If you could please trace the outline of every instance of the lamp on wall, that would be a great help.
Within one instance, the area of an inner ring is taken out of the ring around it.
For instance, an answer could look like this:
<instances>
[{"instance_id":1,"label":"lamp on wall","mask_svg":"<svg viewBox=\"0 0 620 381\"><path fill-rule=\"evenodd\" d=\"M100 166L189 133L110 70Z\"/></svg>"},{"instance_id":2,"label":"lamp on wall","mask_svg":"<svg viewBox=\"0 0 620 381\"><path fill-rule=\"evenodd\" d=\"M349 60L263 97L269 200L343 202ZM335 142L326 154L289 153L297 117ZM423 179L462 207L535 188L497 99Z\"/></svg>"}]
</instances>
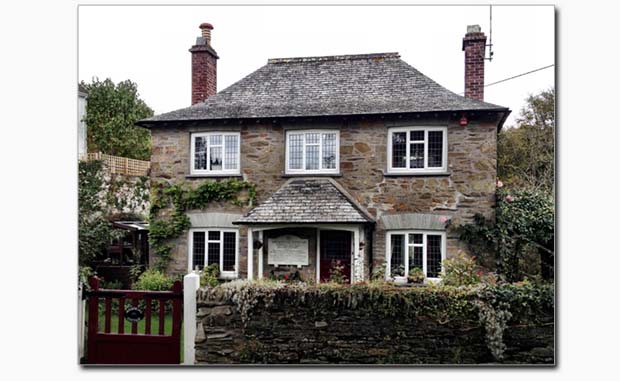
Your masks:
<instances>
[{"instance_id":1,"label":"lamp on wall","mask_svg":"<svg viewBox=\"0 0 620 381\"><path fill-rule=\"evenodd\" d=\"M253 248L258 250L262 248L263 244L261 241L257 240L253 242Z\"/></svg>"},{"instance_id":2,"label":"lamp on wall","mask_svg":"<svg viewBox=\"0 0 620 381\"><path fill-rule=\"evenodd\" d=\"M468 120L464 112L462 115L462 116L459 121L459 125L463 127L468 125Z\"/></svg>"}]
</instances>

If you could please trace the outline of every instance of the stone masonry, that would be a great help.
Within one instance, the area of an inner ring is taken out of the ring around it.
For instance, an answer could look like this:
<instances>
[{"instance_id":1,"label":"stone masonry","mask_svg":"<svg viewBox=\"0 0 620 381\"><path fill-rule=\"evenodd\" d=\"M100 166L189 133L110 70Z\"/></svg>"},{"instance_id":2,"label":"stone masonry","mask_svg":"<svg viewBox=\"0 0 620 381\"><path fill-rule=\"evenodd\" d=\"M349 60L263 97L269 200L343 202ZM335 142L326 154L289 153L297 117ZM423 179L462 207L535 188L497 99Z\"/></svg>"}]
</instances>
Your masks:
<instances>
[{"instance_id":1,"label":"stone masonry","mask_svg":"<svg viewBox=\"0 0 620 381\"><path fill-rule=\"evenodd\" d=\"M372 266L381 265L385 259L385 231L380 221L381 215L393 213L420 213L450 216L454 223L467 222L478 212L490 217L493 213L496 173L496 152L497 120L492 119L482 112L468 114L469 124L463 127L459 125L460 113L418 114L409 118L361 118L333 121L317 120L304 122L261 120L247 123L196 125L180 127L166 126L152 128L151 178L155 181L186 182L196 184L206 181L219 181L227 178L189 177L190 155L190 134L194 132L215 131L241 131L241 179L257 183L257 203L266 199L289 178L284 175L285 163L285 130L292 129L326 128L340 130L340 175L332 177L375 217L377 224L368 236L372 241L372 253L366 255L365 269L369 269L368 259L372 256ZM386 175L388 128L399 126L448 126L448 175ZM186 234L173 241L173 259L169 272L182 273L187 270L188 238ZM247 229L240 225L239 260L241 277L247 277ZM213 204L204 211L221 211L245 214L251 209L227 204ZM458 250L465 250L456 237L448 235L447 257L453 256Z\"/></svg>"}]
</instances>

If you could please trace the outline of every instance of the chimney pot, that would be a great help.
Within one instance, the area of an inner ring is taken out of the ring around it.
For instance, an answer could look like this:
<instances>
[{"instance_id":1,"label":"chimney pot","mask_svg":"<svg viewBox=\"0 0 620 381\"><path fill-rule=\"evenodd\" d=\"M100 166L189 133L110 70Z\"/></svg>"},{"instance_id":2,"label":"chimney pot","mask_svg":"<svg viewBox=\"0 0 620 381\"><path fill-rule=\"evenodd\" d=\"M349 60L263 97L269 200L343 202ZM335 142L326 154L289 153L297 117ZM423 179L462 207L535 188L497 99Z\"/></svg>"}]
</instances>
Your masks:
<instances>
[{"instance_id":1,"label":"chimney pot","mask_svg":"<svg viewBox=\"0 0 620 381\"><path fill-rule=\"evenodd\" d=\"M481 27L478 25L468 25L467 28L467 34L474 33L481 33Z\"/></svg>"}]
</instances>

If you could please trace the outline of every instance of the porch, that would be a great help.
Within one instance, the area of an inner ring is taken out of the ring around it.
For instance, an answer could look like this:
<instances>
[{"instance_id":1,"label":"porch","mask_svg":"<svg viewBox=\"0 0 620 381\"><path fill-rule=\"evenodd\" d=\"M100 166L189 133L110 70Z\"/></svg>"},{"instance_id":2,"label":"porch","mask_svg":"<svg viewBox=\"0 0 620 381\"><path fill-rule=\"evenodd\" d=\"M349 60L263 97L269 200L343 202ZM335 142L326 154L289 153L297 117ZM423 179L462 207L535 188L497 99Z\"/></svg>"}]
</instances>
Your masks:
<instances>
[{"instance_id":1,"label":"porch","mask_svg":"<svg viewBox=\"0 0 620 381\"><path fill-rule=\"evenodd\" d=\"M331 178L292 178L266 200L233 224L247 226L247 279L277 278L281 276L295 276L307 281L324 282L330 280L330 274L335 271L341 273L347 282L359 282L365 279L366 257L366 237L374 222L372 216L339 184Z\"/></svg>"},{"instance_id":2,"label":"porch","mask_svg":"<svg viewBox=\"0 0 620 381\"><path fill-rule=\"evenodd\" d=\"M366 230L364 225L346 224L341 225L325 224L281 225L272 225L249 226L247 231L248 243L248 265L247 269L248 279L256 279L270 278L281 279L285 276L292 277L305 281L326 282L330 280L330 275L334 272L342 275L346 283L359 282L364 280L366 256L365 254Z\"/></svg>"}]
</instances>

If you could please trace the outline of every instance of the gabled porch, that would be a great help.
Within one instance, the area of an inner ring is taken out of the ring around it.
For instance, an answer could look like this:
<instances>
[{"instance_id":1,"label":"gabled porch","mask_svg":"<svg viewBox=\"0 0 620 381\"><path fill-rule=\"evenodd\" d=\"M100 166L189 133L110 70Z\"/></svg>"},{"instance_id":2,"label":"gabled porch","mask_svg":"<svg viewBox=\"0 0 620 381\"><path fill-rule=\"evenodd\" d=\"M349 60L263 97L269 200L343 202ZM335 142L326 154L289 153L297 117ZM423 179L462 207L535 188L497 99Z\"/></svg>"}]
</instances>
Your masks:
<instances>
[{"instance_id":1,"label":"gabled porch","mask_svg":"<svg viewBox=\"0 0 620 381\"><path fill-rule=\"evenodd\" d=\"M348 282L359 282L364 280L366 271L365 266L367 260L366 237L374 223L372 216L351 197L337 182L330 178L295 178L288 181L270 197L233 224L247 226L247 269L248 279L261 279L266 277L295 276L305 281L326 282L334 271L341 273Z\"/></svg>"}]
</instances>

